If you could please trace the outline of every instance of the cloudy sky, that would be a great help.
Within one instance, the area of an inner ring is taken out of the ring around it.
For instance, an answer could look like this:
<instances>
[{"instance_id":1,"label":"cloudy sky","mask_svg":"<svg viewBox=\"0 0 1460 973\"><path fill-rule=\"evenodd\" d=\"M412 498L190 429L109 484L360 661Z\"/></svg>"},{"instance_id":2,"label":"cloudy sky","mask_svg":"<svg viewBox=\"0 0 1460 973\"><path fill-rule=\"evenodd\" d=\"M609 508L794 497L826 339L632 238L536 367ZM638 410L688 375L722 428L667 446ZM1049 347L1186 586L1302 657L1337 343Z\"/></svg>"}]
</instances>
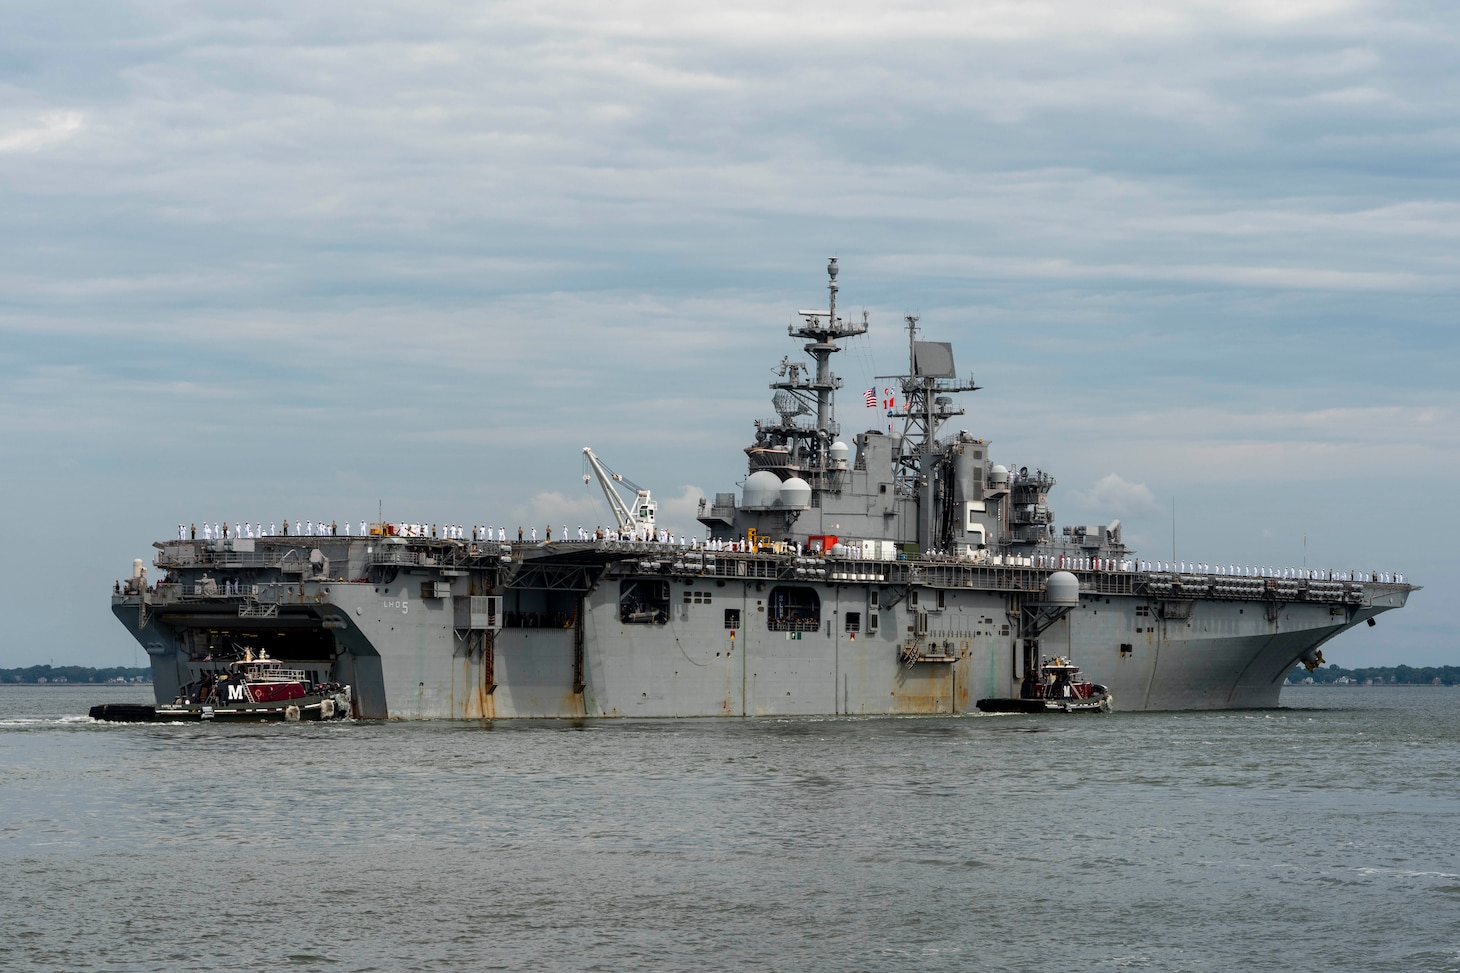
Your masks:
<instances>
[{"instance_id":1,"label":"cloudy sky","mask_svg":"<svg viewBox=\"0 0 1460 973\"><path fill-rule=\"evenodd\" d=\"M1460 664L1448 594L1457 586L1460 233L1460 8L1441 2L1337 0L1073 0L694 4L563 0L491 3L12 3L0 10L0 485L9 538L0 572L0 664L132 664L137 650L109 613L110 584L182 521L387 518L444 523L599 523L609 515L581 478L584 444L661 497L674 525L689 530L697 496L735 488L754 419L768 414L773 365L799 348L785 336L795 309L823 305L825 258L839 256L842 308L869 314L873 331L841 355L843 434L871 423L857 392L900 363L902 314L915 313L981 383L960 426L994 440L996 459L1053 471L1061 523L1125 522L1127 541L1156 557L1179 559L1400 570L1426 587L1406 608L1327 647L1339 664Z\"/></svg>"}]
</instances>

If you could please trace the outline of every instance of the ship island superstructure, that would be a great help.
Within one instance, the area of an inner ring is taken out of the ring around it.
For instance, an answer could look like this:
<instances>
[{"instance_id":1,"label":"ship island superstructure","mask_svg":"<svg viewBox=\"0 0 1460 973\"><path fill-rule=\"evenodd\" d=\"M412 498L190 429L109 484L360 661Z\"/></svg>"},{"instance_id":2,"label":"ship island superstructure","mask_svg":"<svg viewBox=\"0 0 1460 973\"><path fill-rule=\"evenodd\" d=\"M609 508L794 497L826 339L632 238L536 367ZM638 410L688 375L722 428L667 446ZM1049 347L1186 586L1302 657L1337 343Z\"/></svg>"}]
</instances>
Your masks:
<instances>
[{"instance_id":1,"label":"ship island superstructure","mask_svg":"<svg viewBox=\"0 0 1460 973\"><path fill-rule=\"evenodd\" d=\"M316 682L349 684L359 718L458 718L923 714L971 712L979 698L1013 696L1050 655L1070 658L1111 691L1122 711L1272 707L1293 664L1321 662L1320 646L1340 633L1404 603L1415 587L1396 574L1299 570L1240 572L1220 566L1142 560L1122 543L1120 523L1055 527L1049 473L995 464L988 440L944 428L964 411L955 398L979 387L955 371L952 344L921 340L918 319L907 317L908 363L902 374L882 376L886 424L840 439L831 357L869 325L837 316L837 260L830 261L827 308L800 312L788 330L810 360L783 358L772 386L775 417L757 420L742 488L701 502L702 535L691 540L655 528L648 490L616 510L622 529L538 542L485 535L439 537L379 521L361 535L184 538L154 543L161 580L150 584L140 560L113 592L112 611L148 652L159 703L199 678L215 654L240 645L265 650ZM607 493L614 488L590 450L584 449Z\"/></svg>"}]
</instances>

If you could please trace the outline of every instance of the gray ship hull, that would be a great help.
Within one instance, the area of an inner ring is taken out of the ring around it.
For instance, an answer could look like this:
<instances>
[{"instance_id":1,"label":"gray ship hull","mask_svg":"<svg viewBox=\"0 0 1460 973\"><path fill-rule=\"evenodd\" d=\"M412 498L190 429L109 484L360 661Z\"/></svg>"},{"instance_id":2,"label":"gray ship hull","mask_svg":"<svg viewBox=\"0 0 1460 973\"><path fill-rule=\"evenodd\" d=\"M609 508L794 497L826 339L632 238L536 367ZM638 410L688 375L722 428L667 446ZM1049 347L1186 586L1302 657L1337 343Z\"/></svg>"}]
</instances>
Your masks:
<instances>
[{"instance_id":1,"label":"gray ship hull","mask_svg":"<svg viewBox=\"0 0 1460 973\"><path fill-rule=\"evenodd\" d=\"M700 501L702 536L688 543L660 527L651 492L613 472L585 446L586 483L596 476L615 521L573 541L505 545L481 524L470 530L377 522L355 537L323 536L311 523L300 536L247 536L249 525L204 526L204 539L156 543L163 582L149 586L141 560L113 598L113 610L149 652L159 703L222 655L256 648L326 681L354 686L357 715L370 718L637 717L938 714L971 712L979 698L1009 697L1050 654L1069 657L1124 710L1272 707L1294 662L1317 665L1319 646L1344 630L1404 603L1412 589L1398 576L1210 568L1142 561L1123 544L1120 523L1055 526L1050 473L996 464L988 441L949 424L965 412L954 397L981 388L970 375L958 377L951 343L922 340L917 317L907 316L907 369L860 397L881 411L874 427L841 441L831 359L870 324L837 316L839 262L827 263L827 308L801 311L787 332L808 359L783 358L770 385L774 416L757 419L741 488Z\"/></svg>"},{"instance_id":2,"label":"gray ship hull","mask_svg":"<svg viewBox=\"0 0 1460 973\"><path fill-rule=\"evenodd\" d=\"M1023 621L1038 602L1049 570L930 561L848 561L780 555L690 553L670 545L601 543L482 546L442 540L384 552L377 538L279 538L255 541L235 552L229 542L169 542L157 560L179 581L114 594L113 611L150 654L157 702L164 703L230 646L252 645L326 680L352 685L358 717L400 719L940 714L972 712L978 698L1016 695L1026 663L1044 653L1071 656L1091 678L1110 688L1121 711L1271 707L1293 665L1340 632L1405 603L1410 585L1250 581L1251 598L1223 588L1219 578L1182 577L1173 595L1171 576L1137 572L1080 571L1080 603L1033 636ZM646 621L626 612L623 592L653 585L662 609ZM311 551L328 552L321 560L345 568L335 577L289 577L290 565L308 564ZM815 606L814 616L776 617L787 591Z\"/></svg>"}]
</instances>

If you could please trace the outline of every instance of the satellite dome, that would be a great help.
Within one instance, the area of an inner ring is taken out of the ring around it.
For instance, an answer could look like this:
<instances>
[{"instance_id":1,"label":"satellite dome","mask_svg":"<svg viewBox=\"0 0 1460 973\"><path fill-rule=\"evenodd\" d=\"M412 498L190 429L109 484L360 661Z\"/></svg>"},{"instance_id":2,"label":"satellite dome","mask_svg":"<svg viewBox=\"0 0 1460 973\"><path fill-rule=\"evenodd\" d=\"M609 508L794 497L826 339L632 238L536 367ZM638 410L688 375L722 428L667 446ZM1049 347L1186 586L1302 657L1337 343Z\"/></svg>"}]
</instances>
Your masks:
<instances>
[{"instance_id":1,"label":"satellite dome","mask_svg":"<svg viewBox=\"0 0 1460 973\"><path fill-rule=\"evenodd\" d=\"M846 463L850 454L850 447L845 442L837 441L832 443L829 449L829 455L833 465L842 465Z\"/></svg>"},{"instance_id":2,"label":"satellite dome","mask_svg":"<svg viewBox=\"0 0 1460 973\"><path fill-rule=\"evenodd\" d=\"M1046 581L1045 588L1046 597L1048 602L1055 605L1070 606L1078 605L1079 599L1079 579L1069 571L1057 571L1049 576Z\"/></svg>"},{"instance_id":3,"label":"satellite dome","mask_svg":"<svg viewBox=\"0 0 1460 973\"><path fill-rule=\"evenodd\" d=\"M768 470L761 470L751 474L746 480L743 489L743 506L752 508L773 506L780 495L781 481L776 475Z\"/></svg>"},{"instance_id":4,"label":"satellite dome","mask_svg":"<svg viewBox=\"0 0 1460 973\"><path fill-rule=\"evenodd\" d=\"M779 497L782 504L787 507L801 508L810 506L812 495L812 488L806 481L798 477L792 477L780 484Z\"/></svg>"},{"instance_id":5,"label":"satellite dome","mask_svg":"<svg viewBox=\"0 0 1460 973\"><path fill-rule=\"evenodd\" d=\"M1009 471L1007 467L995 464L991 469L988 478L990 485L1003 486L1007 486L1009 479Z\"/></svg>"}]
</instances>

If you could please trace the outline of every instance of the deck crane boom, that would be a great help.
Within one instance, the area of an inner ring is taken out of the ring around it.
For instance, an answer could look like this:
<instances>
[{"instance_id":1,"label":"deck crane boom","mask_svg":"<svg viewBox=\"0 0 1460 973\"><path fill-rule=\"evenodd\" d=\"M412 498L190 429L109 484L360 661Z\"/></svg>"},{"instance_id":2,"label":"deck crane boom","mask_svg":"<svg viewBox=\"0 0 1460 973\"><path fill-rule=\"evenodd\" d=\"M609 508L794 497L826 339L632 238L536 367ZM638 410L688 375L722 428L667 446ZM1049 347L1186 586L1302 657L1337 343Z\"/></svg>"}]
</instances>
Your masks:
<instances>
[{"instance_id":1,"label":"deck crane boom","mask_svg":"<svg viewBox=\"0 0 1460 973\"><path fill-rule=\"evenodd\" d=\"M619 530L654 530L658 503L651 498L650 491L614 472L602 463L590 447L583 447L585 460L602 489L617 520ZM619 493L615 483L622 483L636 492L632 507L627 504ZM589 474L584 474L585 485L591 480Z\"/></svg>"}]
</instances>

